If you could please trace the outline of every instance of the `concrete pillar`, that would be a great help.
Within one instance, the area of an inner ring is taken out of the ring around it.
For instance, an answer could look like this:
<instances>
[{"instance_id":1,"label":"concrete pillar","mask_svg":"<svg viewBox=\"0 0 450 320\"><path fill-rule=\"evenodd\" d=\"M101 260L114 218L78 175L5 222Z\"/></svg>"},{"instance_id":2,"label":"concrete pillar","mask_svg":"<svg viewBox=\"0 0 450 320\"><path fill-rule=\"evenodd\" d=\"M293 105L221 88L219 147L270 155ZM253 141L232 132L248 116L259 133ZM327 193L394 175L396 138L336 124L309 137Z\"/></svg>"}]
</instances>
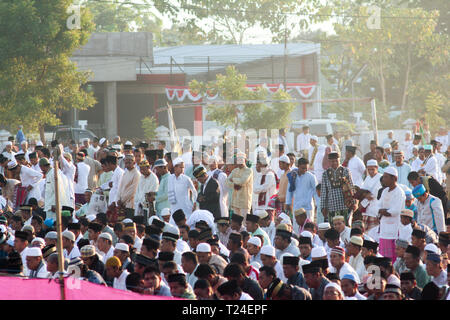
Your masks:
<instances>
[{"instance_id":1,"label":"concrete pillar","mask_svg":"<svg viewBox=\"0 0 450 320\"><path fill-rule=\"evenodd\" d=\"M118 130L117 107L117 82L105 82L105 89L104 93L105 97L104 102L105 100L105 109L104 120L106 128L106 137L111 140L114 136L118 135Z\"/></svg>"}]
</instances>

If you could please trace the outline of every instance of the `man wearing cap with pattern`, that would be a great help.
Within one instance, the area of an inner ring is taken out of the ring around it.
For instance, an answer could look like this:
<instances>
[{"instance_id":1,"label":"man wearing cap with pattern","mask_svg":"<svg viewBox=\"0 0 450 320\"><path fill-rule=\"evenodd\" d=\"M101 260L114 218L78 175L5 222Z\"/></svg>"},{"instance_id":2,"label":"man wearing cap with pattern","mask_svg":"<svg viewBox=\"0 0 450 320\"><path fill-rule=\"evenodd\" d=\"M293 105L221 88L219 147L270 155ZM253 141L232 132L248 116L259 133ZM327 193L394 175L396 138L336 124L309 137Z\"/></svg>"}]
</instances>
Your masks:
<instances>
[{"instance_id":1,"label":"man wearing cap with pattern","mask_svg":"<svg viewBox=\"0 0 450 320\"><path fill-rule=\"evenodd\" d=\"M328 221L332 221L332 218L337 215L341 215L345 217L346 224L349 224L349 210L355 210L356 206L353 199L351 202L350 199L345 200L343 188L353 188L352 178L349 169L339 165L339 154L336 152L332 152L328 154L328 158L331 165L323 174L321 188L321 206L323 215L328 218Z\"/></svg>"},{"instance_id":2,"label":"man wearing cap with pattern","mask_svg":"<svg viewBox=\"0 0 450 320\"><path fill-rule=\"evenodd\" d=\"M394 263L396 258L395 251L395 241L398 237L400 226L400 214L405 205L405 195L403 189L400 188L397 183L398 174L396 169L392 167L388 167L383 174L383 183L386 187L382 193L379 202L380 228L379 245L380 243L379 250L382 256L391 258Z\"/></svg>"},{"instance_id":3,"label":"man wearing cap with pattern","mask_svg":"<svg viewBox=\"0 0 450 320\"><path fill-rule=\"evenodd\" d=\"M173 160L174 174L170 175L168 182L168 198L170 205L171 212L175 212L179 209L182 209L188 220L191 215L198 195L198 194L196 189L193 184L191 179L183 173L184 171L184 162L181 158L177 158Z\"/></svg>"},{"instance_id":4,"label":"man wearing cap with pattern","mask_svg":"<svg viewBox=\"0 0 450 320\"><path fill-rule=\"evenodd\" d=\"M147 207L147 203L146 194L150 192L157 193L159 185L158 177L150 169L150 163L146 160L142 160L139 164L140 172L140 176L134 199L135 216L143 216L143 209ZM161 159L162 162L166 160Z\"/></svg>"},{"instance_id":5,"label":"man wearing cap with pattern","mask_svg":"<svg viewBox=\"0 0 450 320\"><path fill-rule=\"evenodd\" d=\"M240 151L236 156L236 166L228 177L226 181L227 186L232 190L232 195L231 208L235 214L245 217L249 212L252 204L253 184L253 170L247 167L245 163L246 155Z\"/></svg>"},{"instance_id":6,"label":"man wearing cap with pattern","mask_svg":"<svg viewBox=\"0 0 450 320\"><path fill-rule=\"evenodd\" d=\"M401 222L402 226L400 227L399 234L399 238L404 240L411 241L411 234L414 229L418 229L424 232L425 234L426 243L438 243L438 237L436 233L432 229L426 225L422 224L418 224L413 218L414 214L411 210L407 209L403 209L401 215Z\"/></svg>"},{"instance_id":7,"label":"man wearing cap with pattern","mask_svg":"<svg viewBox=\"0 0 450 320\"><path fill-rule=\"evenodd\" d=\"M106 263L105 265L106 269L106 273L109 277L114 279L113 284L113 288L127 291L126 284L126 279L129 274L130 273L126 270L122 270L122 265L119 258L118 258L114 256L110 258L109 258Z\"/></svg>"},{"instance_id":8,"label":"man wearing cap with pattern","mask_svg":"<svg viewBox=\"0 0 450 320\"><path fill-rule=\"evenodd\" d=\"M349 263L345 262L345 252L344 248L340 247L335 247L331 249L330 254L330 262L331 264L330 269L330 273L334 273L338 274L339 278L342 279L344 275L348 274L352 274L355 278L355 280L358 284L360 283L360 279L357 272L355 270Z\"/></svg>"},{"instance_id":9,"label":"man wearing cap with pattern","mask_svg":"<svg viewBox=\"0 0 450 320\"><path fill-rule=\"evenodd\" d=\"M414 197L418 199L417 206L417 223L425 225L432 229L436 234L443 231L446 231L444 210L440 199L428 193L425 188L423 184L420 184L415 187L412 192Z\"/></svg>"}]
</instances>

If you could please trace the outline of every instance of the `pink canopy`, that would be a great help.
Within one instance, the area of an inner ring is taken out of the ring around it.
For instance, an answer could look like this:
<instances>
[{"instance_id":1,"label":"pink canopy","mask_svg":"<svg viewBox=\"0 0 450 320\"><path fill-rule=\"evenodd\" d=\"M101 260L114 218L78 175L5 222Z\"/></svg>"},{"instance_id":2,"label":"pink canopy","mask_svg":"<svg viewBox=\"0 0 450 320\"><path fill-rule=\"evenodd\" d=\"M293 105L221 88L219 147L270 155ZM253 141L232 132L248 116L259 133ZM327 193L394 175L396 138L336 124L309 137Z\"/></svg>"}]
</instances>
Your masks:
<instances>
[{"instance_id":1,"label":"pink canopy","mask_svg":"<svg viewBox=\"0 0 450 320\"><path fill-rule=\"evenodd\" d=\"M0 277L0 300L61 300L60 290L60 286L57 280L52 279L26 279L15 277ZM73 278L64 278L64 285L65 299L68 300L178 300L177 298L145 295L141 295L133 292L116 289L95 284L86 281Z\"/></svg>"}]
</instances>

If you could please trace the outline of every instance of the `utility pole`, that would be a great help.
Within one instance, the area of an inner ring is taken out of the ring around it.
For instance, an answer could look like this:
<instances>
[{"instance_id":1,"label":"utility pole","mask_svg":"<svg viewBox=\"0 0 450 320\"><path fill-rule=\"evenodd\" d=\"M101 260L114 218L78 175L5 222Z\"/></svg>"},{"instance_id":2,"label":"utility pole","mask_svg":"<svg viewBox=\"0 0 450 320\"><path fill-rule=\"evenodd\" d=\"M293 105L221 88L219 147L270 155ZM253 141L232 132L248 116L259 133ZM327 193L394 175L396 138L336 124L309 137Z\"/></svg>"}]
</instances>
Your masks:
<instances>
[{"instance_id":1,"label":"utility pole","mask_svg":"<svg viewBox=\"0 0 450 320\"><path fill-rule=\"evenodd\" d=\"M287 15L286 13L284 17L285 23L284 42L284 74L283 72L284 78L284 90L287 91Z\"/></svg>"},{"instance_id":2,"label":"utility pole","mask_svg":"<svg viewBox=\"0 0 450 320\"><path fill-rule=\"evenodd\" d=\"M61 210L59 192L58 168L59 158L62 152L60 145L53 145L53 141L52 145L54 148L53 154L54 160L54 169L55 195L56 218L57 222L57 241L58 263L58 269L61 294L61 300L65 300L64 283L64 261L62 239L62 225Z\"/></svg>"}]
</instances>

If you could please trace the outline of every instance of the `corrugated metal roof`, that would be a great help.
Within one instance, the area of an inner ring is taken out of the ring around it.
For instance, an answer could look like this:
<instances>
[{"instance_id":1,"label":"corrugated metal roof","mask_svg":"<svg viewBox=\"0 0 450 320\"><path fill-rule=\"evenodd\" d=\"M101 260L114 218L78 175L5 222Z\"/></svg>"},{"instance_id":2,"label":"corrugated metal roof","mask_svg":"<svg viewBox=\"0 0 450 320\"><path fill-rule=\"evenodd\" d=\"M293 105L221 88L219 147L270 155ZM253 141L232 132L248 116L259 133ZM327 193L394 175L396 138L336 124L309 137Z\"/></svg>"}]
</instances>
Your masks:
<instances>
[{"instance_id":1,"label":"corrugated metal roof","mask_svg":"<svg viewBox=\"0 0 450 320\"><path fill-rule=\"evenodd\" d=\"M284 55L284 44L260 44L256 45L195 45L168 47L154 47L154 64L150 69L152 73L160 74L163 73L170 73L171 57L173 62L172 69L172 73L185 73L189 75L207 72L209 57L209 71L222 69L226 66L232 64L239 64L246 63L262 59L267 59L272 56L279 57ZM320 53L320 44L316 43L288 43L287 48L288 56L300 56L315 53ZM146 68L142 68L142 73L147 73Z\"/></svg>"}]
</instances>

